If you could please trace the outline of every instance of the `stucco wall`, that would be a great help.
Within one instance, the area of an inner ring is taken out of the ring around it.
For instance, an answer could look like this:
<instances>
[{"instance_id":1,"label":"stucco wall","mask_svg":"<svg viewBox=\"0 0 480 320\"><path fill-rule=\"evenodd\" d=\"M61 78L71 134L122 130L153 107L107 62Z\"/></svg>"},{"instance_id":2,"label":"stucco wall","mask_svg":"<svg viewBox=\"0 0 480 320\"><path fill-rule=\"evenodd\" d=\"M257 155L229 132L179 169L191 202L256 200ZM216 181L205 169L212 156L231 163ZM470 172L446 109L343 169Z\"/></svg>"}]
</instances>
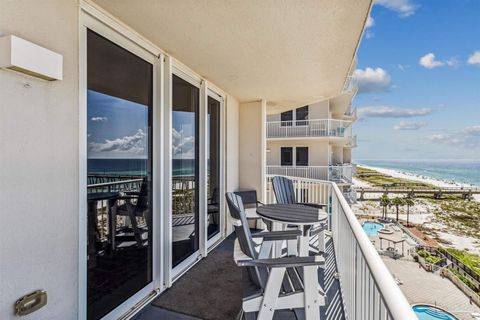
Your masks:
<instances>
[{"instance_id":1,"label":"stucco wall","mask_svg":"<svg viewBox=\"0 0 480 320\"><path fill-rule=\"evenodd\" d=\"M343 148L343 162L346 163L351 163L352 161L351 153L351 149L349 148Z\"/></svg>"},{"instance_id":2,"label":"stucco wall","mask_svg":"<svg viewBox=\"0 0 480 320\"><path fill-rule=\"evenodd\" d=\"M329 164L328 160L329 144L327 140L299 140L293 141L285 140L281 141L277 140L267 141L267 165L281 165L280 157L280 153L281 147L309 147L309 166L325 166Z\"/></svg>"},{"instance_id":3,"label":"stucco wall","mask_svg":"<svg viewBox=\"0 0 480 320\"><path fill-rule=\"evenodd\" d=\"M329 117L329 102L330 101L326 100L324 101L318 102L309 106L309 119L328 119Z\"/></svg>"},{"instance_id":4,"label":"stucco wall","mask_svg":"<svg viewBox=\"0 0 480 320\"><path fill-rule=\"evenodd\" d=\"M265 165L265 144L263 139L265 130L266 109L266 105L265 101L257 101L259 102L241 103L239 112L240 120L240 140L239 147L240 151L239 158L240 189L256 189L259 199L263 199L263 189L264 181L263 181Z\"/></svg>"},{"instance_id":5,"label":"stucco wall","mask_svg":"<svg viewBox=\"0 0 480 320\"><path fill-rule=\"evenodd\" d=\"M64 55L64 77L63 81L49 82L0 69L0 200L1 204L0 261L0 316L2 320L17 318L13 316L13 305L16 299L37 289L45 289L48 293L48 303L46 307L22 319L39 319L60 320L77 319L78 280L78 115L78 1L53 0L31 1L27 0L3 1L0 6L0 36L13 34Z\"/></svg>"},{"instance_id":6,"label":"stucco wall","mask_svg":"<svg viewBox=\"0 0 480 320\"><path fill-rule=\"evenodd\" d=\"M226 146L225 150L226 152L226 191L229 192L235 191L239 189L239 116L239 103L233 96L228 95L226 99L226 124L225 128ZM227 216L226 223L226 231L228 235L233 231L233 227L228 218L228 208L226 211Z\"/></svg>"},{"instance_id":7,"label":"stucco wall","mask_svg":"<svg viewBox=\"0 0 480 320\"><path fill-rule=\"evenodd\" d=\"M344 162L343 159L343 147L336 146L332 146L332 164L335 165L341 164Z\"/></svg>"}]
</instances>

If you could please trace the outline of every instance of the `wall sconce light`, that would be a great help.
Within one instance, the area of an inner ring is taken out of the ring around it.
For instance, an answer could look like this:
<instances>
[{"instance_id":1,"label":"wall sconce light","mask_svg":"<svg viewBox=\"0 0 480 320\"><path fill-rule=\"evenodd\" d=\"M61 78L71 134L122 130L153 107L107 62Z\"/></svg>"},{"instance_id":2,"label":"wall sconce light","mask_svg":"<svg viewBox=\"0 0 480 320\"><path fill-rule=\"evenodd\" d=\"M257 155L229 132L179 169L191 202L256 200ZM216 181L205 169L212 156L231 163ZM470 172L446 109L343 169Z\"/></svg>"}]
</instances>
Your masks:
<instances>
[{"instance_id":1,"label":"wall sconce light","mask_svg":"<svg viewBox=\"0 0 480 320\"><path fill-rule=\"evenodd\" d=\"M50 81L63 79L63 56L59 54L28 41L13 35L6 36L0 37L0 68L8 69L20 72L31 76Z\"/></svg>"}]
</instances>

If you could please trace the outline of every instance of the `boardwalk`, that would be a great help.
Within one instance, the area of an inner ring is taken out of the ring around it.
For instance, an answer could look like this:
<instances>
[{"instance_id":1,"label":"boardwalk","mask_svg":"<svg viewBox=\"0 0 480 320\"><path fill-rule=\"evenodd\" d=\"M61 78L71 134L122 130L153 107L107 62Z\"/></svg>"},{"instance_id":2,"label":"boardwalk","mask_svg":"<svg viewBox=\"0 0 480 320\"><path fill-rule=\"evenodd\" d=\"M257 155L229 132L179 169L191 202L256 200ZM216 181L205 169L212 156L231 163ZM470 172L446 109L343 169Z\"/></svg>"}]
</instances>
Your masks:
<instances>
[{"instance_id":1,"label":"boardwalk","mask_svg":"<svg viewBox=\"0 0 480 320\"><path fill-rule=\"evenodd\" d=\"M438 275L426 271L422 268L419 268L419 264L413 261L401 260L396 260L386 257L382 257L390 272L403 282L400 287L403 292L411 304L424 303L436 305L452 313L460 319L473 319L470 315L473 312L480 312L480 308L469 303L469 298L449 280Z\"/></svg>"},{"instance_id":2,"label":"boardwalk","mask_svg":"<svg viewBox=\"0 0 480 320\"><path fill-rule=\"evenodd\" d=\"M438 199L445 195L459 195L466 199L472 199L474 195L480 194L480 188L475 187L471 188L420 188L394 187L390 188L386 187L382 187L358 188L358 187L353 189L360 194L359 199L364 201L365 197L365 194L379 194L377 195L386 194L402 194L413 197L420 195L431 195L435 198Z\"/></svg>"}]
</instances>

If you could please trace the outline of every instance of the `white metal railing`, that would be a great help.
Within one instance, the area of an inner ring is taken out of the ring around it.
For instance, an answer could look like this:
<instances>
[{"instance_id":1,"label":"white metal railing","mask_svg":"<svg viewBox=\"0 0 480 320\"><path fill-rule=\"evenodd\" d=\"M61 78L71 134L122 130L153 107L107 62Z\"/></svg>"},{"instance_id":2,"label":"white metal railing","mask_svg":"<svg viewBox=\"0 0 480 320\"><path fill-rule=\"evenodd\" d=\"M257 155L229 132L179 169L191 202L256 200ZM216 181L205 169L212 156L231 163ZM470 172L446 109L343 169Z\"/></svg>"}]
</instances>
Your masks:
<instances>
[{"instance_id":1,"label":"white metal railing","mask_svg":"<svg viewBox=\"0 0 480 320\"><path fill-rule=\"evenodd\" d=\"M278 175L295 177L319 180L332 181L339 183L352 183L353 169L352 165L339 165L337 166L267 166L266 174L271 175Z\"/></svg>"},{"instance_id":2,"label":"white metal railing","mask_svg":"<svg viewBox=\"0 0 480 320\"><path fill-rule=\"evenodd\" d=\"M345 113L346 116L352 117L356 119L357 117L357 108L352 106L351 104L348 109Z\"/></svg>"},{"instance_id":3,"label":"white metal railing","mask_svg":"<svg viewBox=\"0 0 480 320\"><path fill-rule=\"evenodd\" d=\"M348 141L347 143L347 147L352 147L350 148L357 147L357 137L355 134L354 136L350 136Z\"/></svg>"},{"instance_id":4,"label":"white metal railing","mask_svg":"<svg viewBox=\"0 0 480 320\"><path fill-rule=\"evenodd\" d=\"M277 138L300 137L349 137L352 135L352 131L351 127L352 121L332 119L314 119L310 120L279 121L268 121L266 124L267 134L267 138Z\"/></svg>"},{"instance_id":5,"label":"white metal railing","mask_svg":"<svg viewBox=\"0 0 480 320\"><path fill-rule=\"evenodd\" d=\"M358 91L358 81L356 77L352 75L353 76L348 76L345 82L344 87L342 91L345 94L351 94L356 95L356 94Z\"/></svg>"},{"instance_id":6,"label":"white metal railing","mask_svg":"<svg viewBox=\"0 0 480 320\"><path fill-rule=\"evenodd\" d=\"M336 183L330 182L299 178L292 178L298 202L319 203L325 203L330 217L329 225L334 245L339 279L341 284L344 307L348 320L386 320L390 319L407 320L418 319L392 276L361 226ZM265 199L266 203L276 203L271 184L271 176L267 176Z\"/></svg>"}]
</instances>

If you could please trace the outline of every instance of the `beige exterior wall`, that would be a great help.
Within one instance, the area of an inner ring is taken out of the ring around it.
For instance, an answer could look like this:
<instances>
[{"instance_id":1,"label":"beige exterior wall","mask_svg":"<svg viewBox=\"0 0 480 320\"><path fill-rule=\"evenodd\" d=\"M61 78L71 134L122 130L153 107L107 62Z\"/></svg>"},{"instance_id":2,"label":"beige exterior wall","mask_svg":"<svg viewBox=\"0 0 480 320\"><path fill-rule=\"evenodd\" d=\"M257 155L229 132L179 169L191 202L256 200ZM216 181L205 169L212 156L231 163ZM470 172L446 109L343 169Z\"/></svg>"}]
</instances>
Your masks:
<instances>
[{"instance_id":1,"label":"beige exterior wall","mask_svg":"<svg viewBox=\"0 0 480 320\"><path fill-rule=\"evenodd\" d=\"M350 148L343 148L343 162L346 163L352 163L352 149Z\"/></svg>"},{"instance_id":2,"label":"beige exterior wall","mask_svg":"<svg viewBox=\"0 0 480 320\"><path fill-rule=\"evenodd\" d=\"M240 124L240 137L239 148L241 152L239 156L240 186L241 189L253 189L257 191L259 199L263 199L264 181L264 173L266 161L265 156L266 145L265 144L265 131L266 105L266 101L257 101L259 102L241 103L239 108Z\"/></svg>"},{"instance_id":3,"label":"beige exterior wall","mask_svg":"<svg viewBox=\"0 0 480 320\"><path fill-rule=\"evenodd\" d=\"M0 12L0 36L13 34L64 55L63 81L48 82L10 71L0 70L0 198L2 204L0 246L0 316L2 320L17 318L13 314L13 305L16 299L35 290L42 289L48 292L48 304L40 310L21 319L28 320L38 319L61 320L77 319L78 307L78 220L79 115L78 106L78 1L50 0L39 1L18 0L14 1L2 1Z\"/></svg>"},{"instance_id":4,"label":"beige exterior wall","mask_svg":"<svg viewBox=\"0 0 480 320\"><path fill-rule=\"evenodd\" d=\"M329 153L329 144L327 140L322 141L317 139L314 140L275 140L267 141L267 165L274 166L278 166L281 164L280 153L281 147L309 147L309 166L327 166L329 163L328 155Z\"/></svg>"},{"instance_id":5,"label":"beige exterior wall","mask_svg":"<svg viewBox=\"0 0 480 320\"><path fill-rule=\"evenodd\" d=\"M226 146L225 150L226 166L225 170L226 174L226 192L232 192L238 190L240 182L239 173L239 102L233 97L227 94L226 101L226 121L225 132ZM227 235L233 232L233 227L228 218L228 209L226 208L225 212L227 213L226 226L226 233Z\"/></svg>"},{"instance_id":6,"label":"beige exterior wall","mask_svg":"<svg viewBox=\"0 0 480 320\"><path fill-rule=\"evenodd\" d=\"M327 100L319 102L309 105L309 119L328 119L329 117L329 102L330 101Z\"/></svg>"},{"instance_id":7,"label":"beige exterior wall","mask_svg":"<svg viewBox=\"0 0 480 320\"><path fill-rule=\"evenodd\" d=\"M331 163L332 165L336 165L344 163L343 154L343 147L336 146L332 146L332 158Z\"/></svg>"},{"instance_id":8,"label":"beige exterior wall","mask_svg":"<svg viewBox=\"0 0 480 320\"><path fill-rule=\"evenodd\" d=\"M328 119L329 117L329 103L328 99L323 101L317 102L309 105L309 119ZM275 114L271 114L267 115L267 121L281 121L281 117L279 112ZM292 110L296 110L296 108L292 108L294 109L289 109Z\"/></svg>"}]
</instances>

